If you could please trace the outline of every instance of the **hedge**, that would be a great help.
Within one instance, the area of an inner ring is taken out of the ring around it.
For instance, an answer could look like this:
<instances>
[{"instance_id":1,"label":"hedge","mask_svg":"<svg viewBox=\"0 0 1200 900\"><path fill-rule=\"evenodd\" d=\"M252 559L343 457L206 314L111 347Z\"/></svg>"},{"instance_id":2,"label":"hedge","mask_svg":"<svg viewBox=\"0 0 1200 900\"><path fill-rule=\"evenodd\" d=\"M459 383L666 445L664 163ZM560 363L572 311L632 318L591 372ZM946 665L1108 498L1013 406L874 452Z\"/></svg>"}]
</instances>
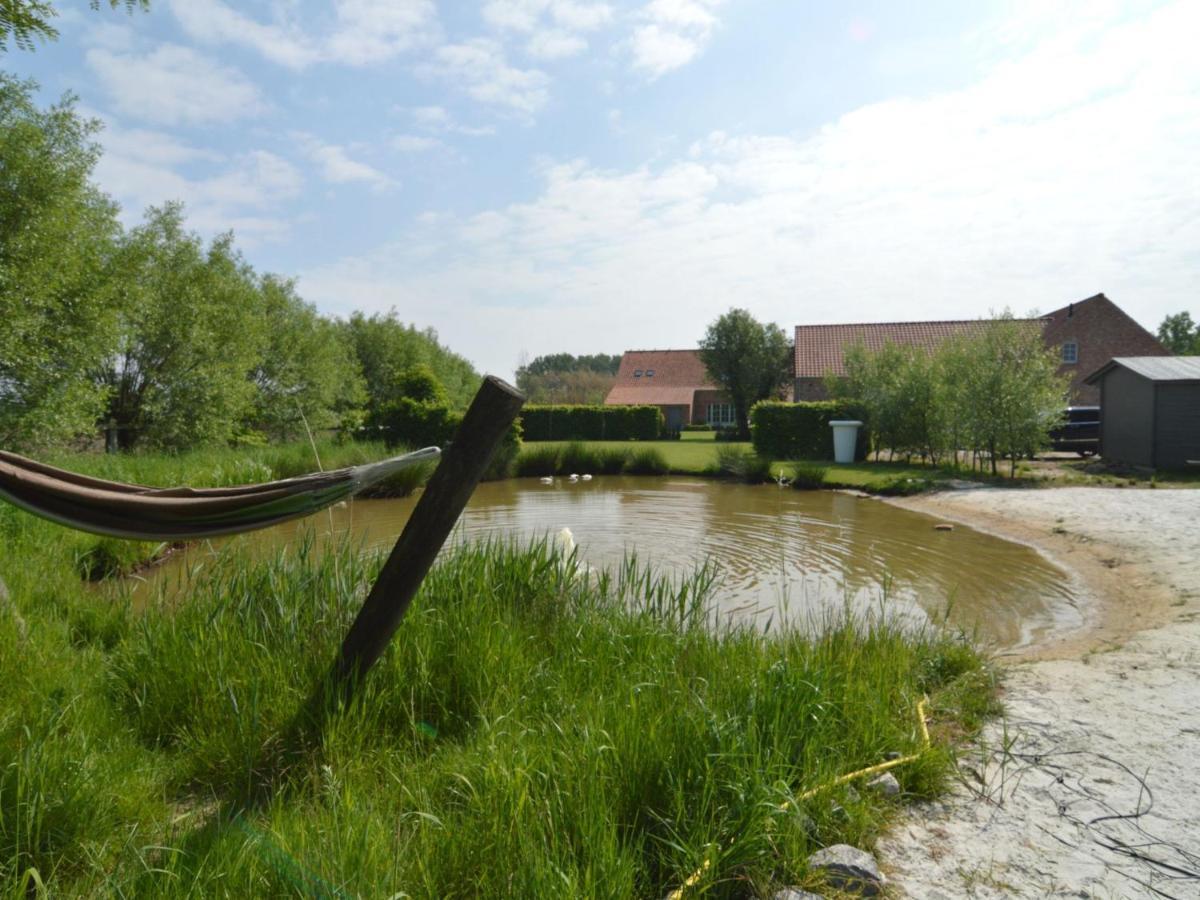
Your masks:
<instances>
[{"instance_id":1,"label":"hedge","mask_svg":"<svg viewBox=\"0 0 1200 900\"><path fill-rule=\"evenodd\" d=\"M833 458L832 430L829 425L830 420L849 419L864 420L864 410L856 404L834 401L817 401L792 403L773 401L762 401L752 407L750 415L753 446L759 455L773 460L793 460L806 459L827 460ZM867 428L859 428L855 460L865 459L868 448Z\"/></svg>"},{"instance_id":2,"label":"hedge","mask_svg":"<svg viewBox=\"0 0 1200 900\"><path fill-rule=\"evenodd\" d=\"M551 405L529 405L521 412L523 433L525 441L574 440L654 440L660 436L663 425L663 415L657 406Z\"/></svg>"},{"instance_id":3,"label":"hedge","mask_svg":"<svg viewBox=\"0 0 1200 900\"><path fill-rule=\"evenodd\" d=\"M444 447L454 438L464 415L438 403L419 402L404 397L384 408L382 415L385 440L392 447L402 446L412 448L431 446ZM510 476L521 446L521 425L518 419L511 425L484 474L485 481Z\"/></svg>"}]
</instances>

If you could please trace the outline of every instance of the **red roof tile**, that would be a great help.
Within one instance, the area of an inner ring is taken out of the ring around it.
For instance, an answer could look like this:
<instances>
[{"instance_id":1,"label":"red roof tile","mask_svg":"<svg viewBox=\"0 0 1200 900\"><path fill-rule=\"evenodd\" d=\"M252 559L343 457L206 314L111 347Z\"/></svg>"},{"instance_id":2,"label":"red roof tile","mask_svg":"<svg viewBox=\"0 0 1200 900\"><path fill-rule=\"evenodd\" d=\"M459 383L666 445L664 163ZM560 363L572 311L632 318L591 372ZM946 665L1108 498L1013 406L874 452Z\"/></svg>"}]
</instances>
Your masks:
<instances>
[{"instance_id":1,"label":"red roof tile","mask_svg":"<svg viewBox=\"0 0 1200 900\"><path fill-rule=\"evenodd\" d=\"M718 390L717 386L711 382L697 350L632 350L623 354L614 386L606 397L605 403L612 405L646 404L659 405L685 405L691 407L695 390Z\"/></svg>"},{"instance_id":2,"label":"red roof tile","mask_svg":"<svg viewBox=\"0 0 1200 900\"><path fill-rule=\"evenodd\" d=\"M916 346L931 351L951 336L972 333L987 325L990 320L951 320L945 321L872 323L795 326L795 378L820 378L830 373L837 376L845 375L844 353L847 348L862 344L869 350L880 350L887 344ZM1041 319L1018 320L1042 327Z\"/></svg>"}]
</instances>

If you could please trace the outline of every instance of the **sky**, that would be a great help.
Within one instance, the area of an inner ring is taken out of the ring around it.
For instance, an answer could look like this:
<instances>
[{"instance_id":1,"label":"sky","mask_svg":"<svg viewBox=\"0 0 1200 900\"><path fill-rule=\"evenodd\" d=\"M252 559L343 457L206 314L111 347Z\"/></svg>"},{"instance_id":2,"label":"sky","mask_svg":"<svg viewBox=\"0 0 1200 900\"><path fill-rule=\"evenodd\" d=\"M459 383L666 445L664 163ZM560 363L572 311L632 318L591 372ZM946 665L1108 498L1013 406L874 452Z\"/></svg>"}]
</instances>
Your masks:
<instances>
[{"instance_id":1,"label":"sky","mask_svg":"<svg viewBox=\"0 0 1200 900\"><path fill-rule=\"evenodd\" d=\"M191 227L207 237L230 229L253 267L297 278L300 294L328 315L387 312L437 333L484 372L511 378L519 361L553 352L590 353L695 346L710 322L733 306L778 325L982 317L994 311L1045 312L1102 291L1152 331L1166 314L1200 313L1200 2L821 3L798 0L331 0L152 0L149 13L90 8L84 0L58 0L60 40L2 58L6 69L37 79L47 104L72 91L81 111L104 122L96 182L120 204L125 224L136 225L147 207L182 199Z\"/></svg>"}]
</instances>

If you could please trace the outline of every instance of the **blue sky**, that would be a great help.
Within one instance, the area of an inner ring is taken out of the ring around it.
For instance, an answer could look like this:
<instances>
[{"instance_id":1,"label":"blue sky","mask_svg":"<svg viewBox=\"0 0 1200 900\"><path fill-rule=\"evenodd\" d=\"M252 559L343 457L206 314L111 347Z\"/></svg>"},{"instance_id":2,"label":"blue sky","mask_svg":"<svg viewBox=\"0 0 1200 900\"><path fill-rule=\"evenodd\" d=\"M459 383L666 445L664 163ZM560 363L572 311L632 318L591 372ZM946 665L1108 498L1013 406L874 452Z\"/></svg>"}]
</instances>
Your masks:
<instances>
[{"instance_id":1,"label":"blue sky","mask_svg":"<svg viewBox=\"0 0 1200 900\"><path fill-rule=\"evenodd\" d=\"M522 355L694 346L708 322L733 305L780 324L974 317L1003 308L1046 311L1102 290L1151 330L1168 313L1200 310L1200 53L1200 3L808 3L797 0L490 0L444 4L425 0L152 0L151 12L131 15L61 0L60 41L5 57L6 67L39 80L46 101L72 90L84 111L103 120L105 154L95 176L133 225L148 205L183 199L193 227L207 235L231 228L254 267L298 277L301 293L328 314L395 309L488 371L509 377Z\"/></svg>"}]
</instances>

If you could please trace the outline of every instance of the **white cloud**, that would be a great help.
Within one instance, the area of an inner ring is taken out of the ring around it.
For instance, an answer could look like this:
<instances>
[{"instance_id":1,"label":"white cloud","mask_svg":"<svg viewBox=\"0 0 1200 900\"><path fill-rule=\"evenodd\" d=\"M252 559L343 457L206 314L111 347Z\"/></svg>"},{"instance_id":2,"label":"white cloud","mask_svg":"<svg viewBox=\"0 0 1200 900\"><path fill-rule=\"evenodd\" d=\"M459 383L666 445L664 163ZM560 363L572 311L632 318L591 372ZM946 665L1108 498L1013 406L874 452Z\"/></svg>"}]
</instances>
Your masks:
<instances>
[{"instance_id":1,"label":"white cloud","mask_svg":"<svg viewBox=\"0 0 1200 900\"><path fill-rule=\"evenodd\" d=\"M580 2L576 0L490 0L483 6L483 18L497 30L528 34L525 50L532 57L543 60L556 60L576 55L587 49L588 43L583 35L612 22L613 10L609 4L601 2Z\"/></svg>"},{"instance_id":2,"label":"white cloud","mask_svg":"<svg viewBox=\"0 0 1200 900\"><path fill-rule=\"evenodd\" d=\"M464 43L443 45L434 52L434 61L421 67L420 71L424 74L446 79L477 101L527 115L537 112L547 101L549 78L538 69L519 69L508 64L501 44L493 39L477 38Z\"/></svg>"},{"instance_id":3,"label":"white cloud","mask_svg":"<svg viewBox=\"0 0 1200 900\"><path fill-rule=\"evenodd\" d=\"M390 142L391 146L396 150L407 153L419 153L441 148L445 146L440 140L424 136L405 134L400 134L393 137Z\"/></svg>"},{"instance_id":4,"label":"white cloud","mask_svg":"<svg viewBox=\"0 0 1200 900\"><path fill-rule=\"evenodd\" d=\"M453 133L469 136L484 136L494 134L496 130L490 126L468 126L458 123L454 118L444 107L437 106L412 107L409 111L416 126L424 130L441 133Z\"/></svg>"},{"instance_id":5,"label":"white cloud","mask_svg":"<svg viewBox=\"0 0 1200 900\"><path fill-rule=\"evenodd\" d=\"M433 0L335 0L333 20L309 23L285 14L286 8L276 4L276 22L263 24L221 0L172 0L171 8L184 29L193 39L215 44L235 44L253 49L272 62L299 70L320 61L363 67L388 60L435 39L440 34Z\"/></svg>"},{"instance_id":6,"label":"white cloud","mask_svg":"<svg viewBox=\"0 0 1200 900\"><path fill-rule=\"evenodd\" d=\"M699 55L710 40L718 21L714 11L723 0L650 0L637 17L643 22L635 28L628 43L634 67L645 72L653 79L687 64Z\"/></svg>"},{"instance_id":7,"label":"white cloud","mask_svg":"<svg viewBox=\"0 0 1200 900\"><path fill-rule=\"evenodd\" d=\"M317 164L324 179L330 183L341 184L358 182L366 184L373 190L380 191L398 187L399 183L379 170L365 163L351 158L343 146L324 143L311 134L296 132L293 136L307 156Z\"/></svg>"},{"instance_id":8,"label":"white cloud","mask_svg":"<svg viewBox=\"0 0 1200 900\"><path fill-rule=\"evenodd\" d=\"M227 122L260 114L268 107L257 87L238 71L185 47L165 42L144 55L133 52L118 52L100 46L86 51L86 61L112 98L115 108L123 114L152 122L169 125Z\"/></svg>"},{"instance_id":9,"label":"white cloud","mask_svg":"<svg viewBox=\"0 0 1200 900\"><path fill-rule=\"evenodd\" d=\"M465 218L439 214L417 221L397 243L305 273L304 293L331 310L404 308L408 317L434 325L450 344L492 371L508 372L519 350L618 351L631 346L692 345L712 318L736 304L777 323L984 316L989 309L1046 310L1102 290L1147 326L1194 301L1200 256L1200 197L1195 162L1200 156L1200 61L1190 43L1200 28L1200 7L1183 2L1100 33L1088 28L1064 32L964 89L921 98L897 98L852 110L810 136L710 134L680 158L624 171L607 171L577 160L545 166L534 198Z\"/></svg>"},{"instance_id":10,"label":"white cloud","mask_svg":"<svg viewBox=\"0 0 1200 900\"><path fill-rule=\"evenodd\" d=\"M186 203L189 226L209 234L234 228L243 244L250 245L283 237L289 229L289 220L279 214L283 204L299 195L304 182L298 170L283 158L264 150L253 150L227 157L209 150L193 147L164 132L137 128L128 130L110 118L100 137L105 151L96 167L96 181L122 205L122 218L128 225L138 222L144 209L178 199ZM210 170L210 174L188 177L179 170L189 165Z\"/></svg>"}]
</instances>

